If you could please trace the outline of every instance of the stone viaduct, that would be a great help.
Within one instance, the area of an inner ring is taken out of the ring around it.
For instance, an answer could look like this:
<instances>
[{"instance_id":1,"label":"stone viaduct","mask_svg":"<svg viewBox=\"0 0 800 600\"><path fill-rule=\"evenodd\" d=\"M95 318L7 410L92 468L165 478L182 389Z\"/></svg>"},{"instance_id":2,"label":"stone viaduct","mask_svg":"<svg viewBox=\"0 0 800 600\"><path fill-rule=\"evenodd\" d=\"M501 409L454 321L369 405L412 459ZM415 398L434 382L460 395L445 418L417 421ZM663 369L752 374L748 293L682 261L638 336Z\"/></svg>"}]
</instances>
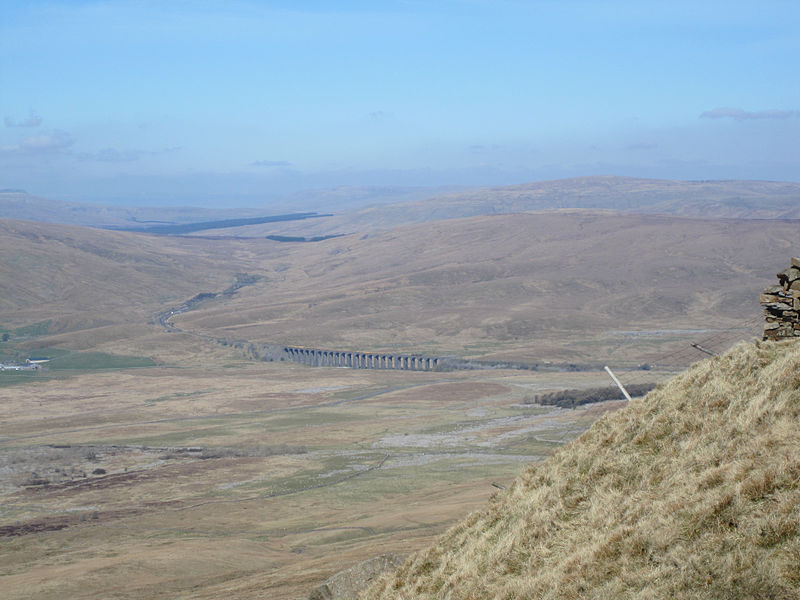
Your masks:
<instances>
[{"instance_id":1,"label":"stone viaduct","mask_svg":"<svg viewBox=\"0 0 800 600\"><path fill-rule=\"evenodd\" d=\"M382 369L428 371L439 370L444 366L441 359L437 357L427 357L416 355L401 355L381 353L325 350L302 347L284 346L283 351L284 356L292 361L311 366L343 367L361 369Z\"/></svg>"}]
</instances>

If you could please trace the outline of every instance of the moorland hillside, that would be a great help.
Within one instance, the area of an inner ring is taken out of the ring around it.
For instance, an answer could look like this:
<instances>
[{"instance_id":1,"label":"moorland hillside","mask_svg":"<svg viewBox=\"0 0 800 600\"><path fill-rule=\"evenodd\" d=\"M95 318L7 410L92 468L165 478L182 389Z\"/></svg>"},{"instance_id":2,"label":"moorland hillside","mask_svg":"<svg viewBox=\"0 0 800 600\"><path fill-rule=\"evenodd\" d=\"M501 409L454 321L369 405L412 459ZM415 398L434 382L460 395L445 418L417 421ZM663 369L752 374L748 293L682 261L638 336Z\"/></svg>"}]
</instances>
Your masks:
<instances>
[{"instance_id":1,"label":"moorland hillside","mask_svg":"<svg viewBox=\"0 0 800 600\"><path fill-rule=\"evenodd\" d=\"M233 283L238 273L257 266L260 253L245 242L233 240L210 243L205 240L179 239L24 221L0 220L0 282L3 292L0 298L0 327L11 328L47 322L50 333L60 333L122 323L146 323L153 313L202 292L223 290Z\"/></svg>"},{"instance_id":2,"label":"moorland hillside","mask_svg":"<svg viewBox=\"0 0 800 600\"><path fill-rule=\"evenodd\" d=\"M800 384L800 343L741 344L723 356L704 361L618 412L605 416L574 442L556 452L550 459L523 472L508 491L497 494L486 507L470 515L427 549L420 552L362 596L366 599L503 598L797 598L800 594Z\"/></svg>"},{"instance_id":3,"label":"moorland hillside","mask_svg":"<svg viewBox=\"0 0 800 600\"><path fill-rule=\"evenodd\" d=\"M800 196L800 183L788 182L731 180L683 181L612 176L589 176L530 183L443 195L437 201L443 205L490 205L497 212L517 212L558 208L575 208L606 209L679 215L683 216L725 218L800 218L800 208L797 201Z\"/></svg>"},{"instance_id":4,"label":"moorland hillside","mask_svg":"<svg viewBox=\"0 0 800 600\"><path fill-rule=\"evenodd\" d=\"M641 344L668 342L682 330L736 329L759 314L758 294L764 286L764 274L778 272L797 239L797 226L793 221L717 220L574 210L448 220L405 227L372 236L347 236L312 244L283 244L293 248L276 272L223 305L210 304L175 318L179 326L220 336L289 344L358 350L407 349L412 351L511 360L551 359L578 362L626 351L634 345L642 363L653 348L642 348ZM653 331L651 336L631 336L620 332L632 330Z\"/></svg>"},{"instance_id":5,"label":"moorland hillside","mask_svg":"<svg viewBox=\"0 0 800 600\"><path fill-rule=\"evenodd\" d=\"M500 360L589 362L609 359L637 364L664 353L664 344L685 344L686 334L730 331L741 339L753 333L743 325L758 315L758 293L764 285L764 274L778 271L797 238L794 221L696 219L574 210L439 221L405 227L370 236L346 236L317 243L281 243L263 239L216 239L149 235L19 221L0 221L0 279L3 285L2 324L7 329L47 322L49 334L84 331L80 347L87 350L95 340L133 337L131 329L91 337L92 328L135 323L146 328L157 312L167 311L200 294L216 294L228 288L242 272L254 276L254 283L223 299L202 303L172 320L181 329L231 339L340 349L398 350ZM70 339L61 337L58 344L70 346Z\"/></svg>"}]
</instances>

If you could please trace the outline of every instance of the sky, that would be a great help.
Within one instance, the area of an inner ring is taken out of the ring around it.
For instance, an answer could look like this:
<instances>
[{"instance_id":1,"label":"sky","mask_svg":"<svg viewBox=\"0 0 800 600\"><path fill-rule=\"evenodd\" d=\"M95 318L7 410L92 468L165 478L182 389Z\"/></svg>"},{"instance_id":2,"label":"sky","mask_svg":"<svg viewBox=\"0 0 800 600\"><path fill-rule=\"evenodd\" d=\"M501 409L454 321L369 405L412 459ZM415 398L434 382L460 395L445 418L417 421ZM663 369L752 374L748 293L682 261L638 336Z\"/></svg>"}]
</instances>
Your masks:
<instances>
[{"instance_id":1,"label":"sky","mask_svg":"<svg viewBox=\"0 0 800 600\"><path fill-rule=\"evenodd\" d=\"M264 206L304 190L340 186L490 186L586 175L618 175L672 179L751 179L800 181L800 3L795 0L656 2L637 0L275 0L158 0L0 0L0 189L23 189L32 194L60 200L147 205Z\"/></svg>"}]
</instances>

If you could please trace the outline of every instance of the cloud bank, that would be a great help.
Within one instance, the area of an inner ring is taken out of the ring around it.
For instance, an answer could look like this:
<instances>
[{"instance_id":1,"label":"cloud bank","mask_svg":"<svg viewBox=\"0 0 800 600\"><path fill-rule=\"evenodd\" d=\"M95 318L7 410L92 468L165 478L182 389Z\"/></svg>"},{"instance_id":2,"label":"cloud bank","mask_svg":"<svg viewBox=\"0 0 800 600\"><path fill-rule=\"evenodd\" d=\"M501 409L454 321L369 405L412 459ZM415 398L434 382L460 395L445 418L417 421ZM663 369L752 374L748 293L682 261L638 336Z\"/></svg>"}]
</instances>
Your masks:
<instances>
[{"instance_id":1,"label":"cloud bank","mask_svg":"<svg viewBox=\"0 0 800 600\"><path fill-rule=\"evenodd\" d=\"M143 156L151 156L159 154L158 152L148 151L135 149L125 150L119 150L112 147L108 147L92 153L83 153L76 155L80 159L101 162L114 163L131 162L140 160Z\"/></svg>"},{"instance_id":2,"label":"cloud bank","mask_svg":"<svg viewBox=\"0 0 800 600\"><path fill-rule=\"evenodd\" d=\"M63 152L67 151L75 142L74 137L69 133L59 130L55 130L49 133L28 137L22 140L19 144L8 146L0 147L0 153L7 154L43 154Z\"/></svg>"},{"instance_id":3,"label":"cloud bank","mask_svg":"<svg viewBox=\"0 0 800 600\"><path fill-rule=\"evenodd\" d=\"M80 160L110 163L121 163L137 161L145 157L149 157L172 153L179 151L182 147L176 146L157 151L137 149L128 149L122 150L112 147L104 148L95 152L81 153L74 155Z\"/></svg>"},{"instance_id":4,"label":"cloud bank","mask_svg":"<svg viewBox=\"0 0 800 600\"><path fill-rule=\"evenodd\" d=\"M290 162L282 160L259 160L251 163L250 162L250 166L263 167L289 167L293 165Z\"/></svg>"},{"instance_id":5,"label":"cloud bank","mask_svg":"<svg viewBox=\"0 0 800 600\"><path fill-rule=\"evenodd\" d=\"M42 124L43 120L40 116L31 111L26 119L22 120L17 120L9 116L4 117L4 122L5 126L10 128L14 127L33 128L37 127Z\"/></svg>"},{"instance_id":6,"label":"cloud bank","mask_svg":"<svg viewBox=\"0 0 800 600\"><path fill-rule=\"evenodd\" d=\"M746 111L740 108L720 107L701 113L700 118L716 119L729 118L736 120L779 119L779 120L800 117L800 110L790 110L772 109L757 111Z\"/></svg>"}]
</instances>

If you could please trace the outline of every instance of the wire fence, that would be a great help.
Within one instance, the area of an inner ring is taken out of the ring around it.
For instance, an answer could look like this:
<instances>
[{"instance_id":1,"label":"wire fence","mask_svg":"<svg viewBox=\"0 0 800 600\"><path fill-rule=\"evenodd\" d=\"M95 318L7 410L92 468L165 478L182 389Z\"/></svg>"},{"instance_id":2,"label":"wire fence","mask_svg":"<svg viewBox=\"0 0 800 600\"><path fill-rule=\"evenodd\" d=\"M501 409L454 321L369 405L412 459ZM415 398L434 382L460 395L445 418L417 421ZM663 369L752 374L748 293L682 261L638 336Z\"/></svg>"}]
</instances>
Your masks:
<instances>
[{"instance_id":1,"label":"wire fence","mask_svg":"<svg viewBox=\"0 0 800 600\"><path fill-rule=\"evenodd\" d=\"M658 354L650 359L649 364L658 369L684 369L693 363L708 357L698 346L715 354L720 354L738 342L761 337L764 321L763 316L759 315L739 322L736 326L717 331L708 335L688 337L680 342L678 347ZM616 373L625 385L630 385L654 381L654 375L645 370L629 371L621 370Z\"/></svg>"}]
</instances>

